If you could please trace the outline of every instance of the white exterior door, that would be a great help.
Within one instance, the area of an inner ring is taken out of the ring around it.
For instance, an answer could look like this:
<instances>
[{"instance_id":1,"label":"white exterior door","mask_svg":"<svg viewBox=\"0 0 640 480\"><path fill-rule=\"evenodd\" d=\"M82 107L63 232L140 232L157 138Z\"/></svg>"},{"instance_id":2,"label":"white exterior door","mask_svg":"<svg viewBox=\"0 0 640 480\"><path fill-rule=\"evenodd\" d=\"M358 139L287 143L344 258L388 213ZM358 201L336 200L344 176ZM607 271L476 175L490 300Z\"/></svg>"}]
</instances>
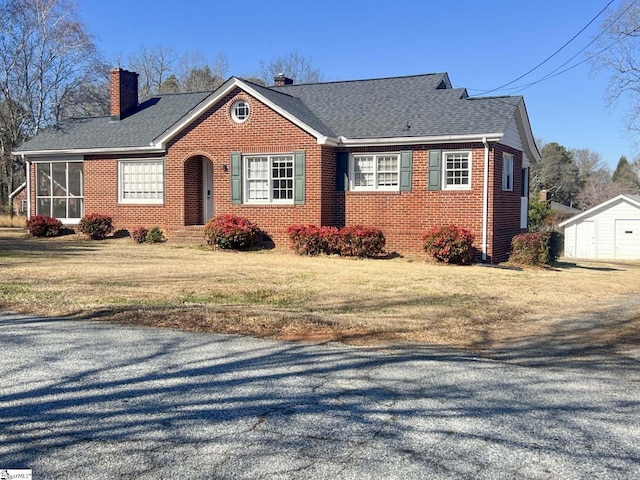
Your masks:
<instances>
[{"instance_id":1,"label":"white exterior door","mask_svg":"<svg viewBox=\"0 0 640 480\"><path fill-rule=\"evenodd\" d=\"M202 161L203 177L203 224L213 217L213 163L208 159L203 157Z\"/></svg>"},{"instance_id":2,"label":"white exterior door","mask_svg":"<svg viewBox=\"0 0 640 480\"><path fill-rule=\"evenodd\" d=\"M595 246L595 221L584 221L576 225L576 257L590 259L596 257Z\"/></svg>"},{"instance_id":3,"label":"white exterior door","mask_svg":"<svg viewBox=\"0 0 640 480\"><path fill-rule=\"evenodd\" d=\"M631 220L615 219L615 249L614 251L615 259L640 259L640 220Z\"/></svg>"}]
</instances>

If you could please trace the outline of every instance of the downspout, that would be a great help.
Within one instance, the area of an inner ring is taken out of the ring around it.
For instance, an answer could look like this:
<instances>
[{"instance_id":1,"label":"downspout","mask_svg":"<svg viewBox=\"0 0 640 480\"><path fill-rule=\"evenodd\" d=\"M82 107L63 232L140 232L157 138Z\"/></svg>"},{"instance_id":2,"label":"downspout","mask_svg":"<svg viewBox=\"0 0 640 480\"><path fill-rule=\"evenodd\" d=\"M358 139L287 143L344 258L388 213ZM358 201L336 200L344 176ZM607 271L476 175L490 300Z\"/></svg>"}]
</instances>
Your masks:
<instances>
[{"instance_id":1,"label":"downspout","mask_svg":"<svg viewBox=\"0 0 640 480\"><path fill-rule=\"evenodd\" d=\"M484 162L484 174L483 197L482 229L482 261L487 262L488 236L488 211L489 177L489 145L485 136L481 139L485 149Z\"/></svg>"},{"instance_id":2,"label":"downspout","mask_svg":"<svg viewBox=\"0 0 640 480\"><path fill-rule=\"evenodd\" d=\"M26 159L23 153L22 158L25 163L26 175L26 179L27 201L27 219L31 219L31 185L30 176L31 172L30 167L30 162Z\"/></svg>"}]
</instances>

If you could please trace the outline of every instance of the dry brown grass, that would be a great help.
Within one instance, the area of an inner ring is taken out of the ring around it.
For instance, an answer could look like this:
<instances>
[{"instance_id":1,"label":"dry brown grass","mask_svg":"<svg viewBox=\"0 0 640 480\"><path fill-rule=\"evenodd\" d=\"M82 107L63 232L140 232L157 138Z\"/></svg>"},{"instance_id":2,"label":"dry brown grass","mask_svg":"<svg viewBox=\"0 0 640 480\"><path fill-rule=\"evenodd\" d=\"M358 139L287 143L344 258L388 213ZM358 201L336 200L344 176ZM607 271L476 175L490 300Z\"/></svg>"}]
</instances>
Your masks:
<instances>
[{"instance_id":1,"label":"dry brown grass","mask_svg":"<svg viewBox=\"0 0 640 480\"><path fill-rule=\"evenodd\" d=\"M137 245L129 239L110 239L100 242L82 240L74 235L51 239L32 239L20 230L0 230L0 310L14 310L40 314L104 319L146 325L166 326L191 330L249 334L282 339L335 340L353 343L410 341L447 344L481 351L528 340L558 336L569 319L599 318L603 321L580 332L580 341L640 343L639 312L621 307L638 298L640 263L613 264L595 263L566 264L554 269L520 270L477 266L463 267L435 265L421 259L355 260L332 257L300 257L287 250L236 253L173 244Z\"/></svg>"},{"instance_id":2,"label":"dry brown grass","mask_svg":"<svg viewBox=\"0 0 640 480\"><path fill-rule=\"evenodd\" d=\"M0 216L0 228L26 228L26 217L23 215L16 215L12 216L4 214Z\"/></svg>"}]
</instances>

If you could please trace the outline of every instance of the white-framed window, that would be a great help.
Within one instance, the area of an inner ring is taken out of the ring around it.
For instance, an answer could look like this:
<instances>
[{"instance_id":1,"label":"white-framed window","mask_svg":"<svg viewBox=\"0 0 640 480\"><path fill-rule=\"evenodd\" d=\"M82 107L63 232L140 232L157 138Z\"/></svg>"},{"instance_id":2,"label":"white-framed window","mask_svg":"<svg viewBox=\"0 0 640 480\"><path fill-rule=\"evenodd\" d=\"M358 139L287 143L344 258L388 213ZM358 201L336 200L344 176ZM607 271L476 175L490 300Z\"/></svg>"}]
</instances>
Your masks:
<instances>
[{"instance_id":1,"label":"white-framed window","mask_svg":"<svg viewBox=\"0 0 640 480\"><path fill-rule=\"evenodd\" d=\"M164 159L144 159L128 160L118 161L118 199L119 203L141 204L160 204L164 202Z\"/></svg>"},{"instance_id":2,"label":"white-framed window","mask_svg":"<svg viewBox=\"0 0 640 480\"><path fill-rule=\"evenodd\" d=\"M503 153L503 159L502 182L502 189L506 191L513 191L513 179L514 177L513 173L514 169L514 159L513 154Z\"/></svg>"},{"instance_id":3,"label":"white-framed window","mask_svg":"<svg viewBox=\"0 0 640 480\"><path fill-rule=\"evenodd\" d=\"M50 216L73 223L79 221L84 214L83 171L83 161L53 161L49 162L35 162L36 176L36 214Z\"/></svg>"},{"instance_id":4,"label":"white-framed window","mask_svg":"<svg viewBox=\"0 0 640 480\"><path fill-rule=\"evenodd\" d=\"M354 191L372 191L379 190L388 191L399 190L400 155L396 153L391 153L375 154L368 153L364 154L352 154L350 164L350 173L349 177L351 181L350 189Z\"/></svg>"},{"instance_id":5,"label":"white-framed window","mask_svg":"<svg viewBox=\"0 0 640 480\"><path fill-rule=\"evenodd\" d=\"M237 123L241 123L245 122L248 118L250 113L250 108L249 103L243 100L238 100L232 104L231 111L231 116L233 120Z\"/></svg>"},{"instance_id":6,"label":"white-framed window","mask_svg":"<svg viewBox=\"0 0 640 480\"><path fill-rule=\"evenodd\" d=\"M26 213L27 211L27 200L21 200L20 203L20 212L18 213Z\"/></svg>"},{"instance_id":7,"label":"white-framed window","mask_svg":"<svg viewBox=\"0 0 640 480\"><path fill-rule=\"evenodd\" d=\"M471 188L471 151L448 151L443 153L443 189L454 189L465 190Z\"/></svg>"},{"instance_id":8,"label":"white-framed window","mask_svg":"<svg viewBox=\"0 0 640 480\"><path fill-rule=\"evenodd\" d=\"M243 157L245 186L244 203L294 203L294 154L278 154L276 155L248 155Z\"/></svg>"}]
</instances>

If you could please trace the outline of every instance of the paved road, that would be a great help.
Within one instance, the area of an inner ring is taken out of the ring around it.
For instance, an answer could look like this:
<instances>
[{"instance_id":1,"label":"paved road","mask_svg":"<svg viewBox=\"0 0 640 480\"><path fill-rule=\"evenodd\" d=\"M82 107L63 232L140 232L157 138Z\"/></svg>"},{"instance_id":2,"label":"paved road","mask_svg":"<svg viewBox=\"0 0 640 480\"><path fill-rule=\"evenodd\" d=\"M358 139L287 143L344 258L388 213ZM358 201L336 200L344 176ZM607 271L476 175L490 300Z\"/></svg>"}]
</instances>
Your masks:
<instances>
[{"instance_id":1,"label":"paved road","mask_svg":"<svg viewBox=\"0 0 640 480\"><path fill-rule=\"evenodd\" d=\"M365 349L336 345L305 345L248 338L131 327L87 321L73 321L0 314L0 468L32 468L34 479L166 478L277 479L413 479L435 478L504 479L640 478L640 371L637 360L530 367L485 360L460 351L424 346Z\"/></svg>"}]
</instances>

